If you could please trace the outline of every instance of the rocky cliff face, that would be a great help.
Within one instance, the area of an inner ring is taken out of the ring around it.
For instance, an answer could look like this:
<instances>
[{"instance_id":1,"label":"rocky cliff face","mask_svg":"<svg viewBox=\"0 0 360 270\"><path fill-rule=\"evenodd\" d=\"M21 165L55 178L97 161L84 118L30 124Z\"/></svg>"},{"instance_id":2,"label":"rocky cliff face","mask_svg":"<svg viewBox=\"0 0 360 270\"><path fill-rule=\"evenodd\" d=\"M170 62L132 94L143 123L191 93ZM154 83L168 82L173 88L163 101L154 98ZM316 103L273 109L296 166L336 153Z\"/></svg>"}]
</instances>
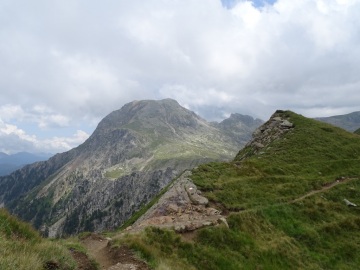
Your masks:
<instances>
[{"instance_id":1,"label":"rocky cliff face","mask_svg":"<svg viewBox=\"0 0 360 270\"><path fill-rule=\"evenodd\" d=\"M217 126L212 125L192 112L180 106L176 101L167 99L159 101L134 101L111 113L103 119L88 140L78 147L64 153L56 155L47 161L29 165L8 176L0 178L0 203L25 220L30 221L47 235L52 237L75 233L85 230L96 231L118 227L143 205L147 203L173 178L183 170L208 161L230 159L235 155L235 151L243 147L239 129L243 125L252 132L253 125L252 121L244 123L232 118L225 131L221 129L221 123ZM237 132L231 133L232 122ZM243 136L248 136L247 130Z\"/></svg>"}]
</instances>

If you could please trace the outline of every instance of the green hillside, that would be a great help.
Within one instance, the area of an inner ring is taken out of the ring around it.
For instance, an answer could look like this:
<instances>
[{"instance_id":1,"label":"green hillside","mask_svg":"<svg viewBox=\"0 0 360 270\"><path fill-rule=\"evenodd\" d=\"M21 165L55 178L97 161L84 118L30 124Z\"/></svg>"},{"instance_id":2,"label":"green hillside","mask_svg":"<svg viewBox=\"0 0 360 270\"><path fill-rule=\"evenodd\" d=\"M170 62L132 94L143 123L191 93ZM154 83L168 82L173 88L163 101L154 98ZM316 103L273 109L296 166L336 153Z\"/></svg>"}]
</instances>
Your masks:
<instances>
[{"instance_id":1,"label":"green hillside","mask_svg":"<svg viewBox=\"0 0 360 270\"><path fill-rule=\"evenodd\" d=\"M97 269L96 263L88 259L84 249L76 242L71 239L51 241L51 240L42 238L29 224L20 221L8 213L5 209L1 208L0 211L0 269L19 270L37 270L46 269L44 270L57 269L67 270L76 269L89 269L93 270ZM81 265L88 265L88 268L80 268ZM81 264L76 261L81 256Z\"/></svg>"},{"instance_id":2,"label":"green hillside","mask_svg":"<svg viewBox=\"0 0 360 270\"><path fill-rule=\"evenodd\" d=\"M200 166L193 171L193 180L216 207L220 207L227 216L229 230L226 226L209 227L183 237L172 232L149 228L142 235L130 236L118 241L125 242L139 251L155 269L323 269L357 269L360 264L360 189L360 137L330 125L303 117L289 111L279 111L255 135L254 141L238 153L234 161L230 163L211 163ZM275 122L281 120L282 125L288 126L282 130L273 128ZM255 143L257 136L262 140ZM349 203L359 205L351 207Z\"/></svg>"},{"instance_id":3,"label":"green hillside","mask_svg":"<svg viewBox=\"0 0 360 270\"><path fill-rule=\"evenodd\" d=\"M360 128L355 131L354 132L355 134L359 134L360 136Z\"/></svg>"}]
</instances>

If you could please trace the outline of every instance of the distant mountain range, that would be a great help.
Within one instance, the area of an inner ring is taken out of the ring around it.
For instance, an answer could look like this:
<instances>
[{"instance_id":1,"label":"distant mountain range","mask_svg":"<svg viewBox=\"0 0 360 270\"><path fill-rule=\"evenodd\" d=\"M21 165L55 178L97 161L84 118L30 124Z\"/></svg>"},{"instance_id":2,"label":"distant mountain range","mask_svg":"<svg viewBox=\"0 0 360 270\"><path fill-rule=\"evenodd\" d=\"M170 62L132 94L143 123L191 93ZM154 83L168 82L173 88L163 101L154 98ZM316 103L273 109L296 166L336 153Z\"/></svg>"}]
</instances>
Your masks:
<instances>
[{"instance_id":1,"label":"distant mountain range","mask_svg":"<svg viewBox=\"0 0 360 270\"><path fill-rule=\"evenodd\" d=\"M81 145L65 153L58 154L46 161L26 166L8 176L0 178L0 204L5 205L10 211L31 223L50 237L72 234L85 230L96 231L118 227L143 205L147 204L165 186L184 169L192 168L204 162L232 159L250 138L252 133L263 121L239 114L235 114L220 123L209 123L194 113L180 106L175 100L167 99L158 101L151 100L137 101L126 104L119 110L112 112L101 121L91 136Z\"/></svg>"},{"instance_id":2,"label":"distant mountain range","mask_svg":"<svg viewBox=\"0 0 360 270\"><path fill-rule=\"evenodd\" d=\"M18 169L19 169L28 164L49 159L52 155L52 154L41 153L39 154L34 154L26 152L21 152L14 154L9 155L5 153L1 152L0 153L0 176L8 175L9 174Z\"/></svg>"},{"instance_id":3,"label":"distant mountain range","mask_svg":"<svg viewBox=\"0 0 360 270\"><path fill-rule=\"evenodd\" d=\"M356 112L354 112L347 114L343 115L339 115L327 117L324 117L316 118L317 120L331 124L335 126L340 127L348 131L353 132L358 129L360 128L360 111Z\"/></svg>"}]
</instances>

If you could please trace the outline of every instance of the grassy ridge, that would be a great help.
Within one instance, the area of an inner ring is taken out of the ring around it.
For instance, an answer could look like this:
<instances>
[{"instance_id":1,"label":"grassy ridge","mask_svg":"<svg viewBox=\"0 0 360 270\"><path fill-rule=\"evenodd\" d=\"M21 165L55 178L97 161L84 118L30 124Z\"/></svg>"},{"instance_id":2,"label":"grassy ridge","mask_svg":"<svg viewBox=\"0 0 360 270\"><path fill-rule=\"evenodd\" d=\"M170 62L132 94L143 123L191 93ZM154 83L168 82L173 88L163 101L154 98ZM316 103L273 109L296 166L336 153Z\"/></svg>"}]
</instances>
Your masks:
<instances>
[{"instance_id":1,"label":"grassy ridge","mask_svg":"<svg viewBox=\"0 0 360 270\"><path fill-rule=\"evenodd\" d=\"M289 201L312 190L320 189L324 185L342 177L356 177L360 175L360 138L339 128L300 116L291 112L285 112L295 126L295 129L286 134L284 139L273 141L260 155L254 155L243 161L238 160L247 149L240 151L233 163L213 163L205 165L194 171L193 179L202 189L206 190L209 197L224 204L228 209L246 209L251 207Z\"/></svg>"},{"instance_id":2,"label":"grassy ridge","mask_svg":"<svg viewBox=\"0 0 360 270\"><path fill-rule=\"evenodd\" d=\"M58 243L43 239L40 236L29 224L21 222L11 215L4 209L0 209L0 269L18 269L22 270L29 269L46 269L47 265L52 264L57 265L61 269L76 269L76 264L69 252L65 247Z\"/></svg>"},{"instance_id":3,"label":"grassy ridge","mask_svg":"<svg viewBox=\"0 0 360 270\"><path fill-rule=\"evenodd\" d=\"M51 240L42 238L28 223L22 222L13 216L9 214L3 207L0 211L0 269L32 270L51 269L58 269L67 270L78 269L78 265L70 253L69 249L84 253L86 253L85 249L76 241L74 239L64 240ZM92 261L94 267L91 269L97 269L96 263Z\"/></svg>"},{"instance_id":4,"label":"grassy ridge","mask_svg":"<svg viewBox=\"0 0 360 270\"><path fill-rule=\"evenodd\" d=\"M360 207L347 207L344 198L360 206L360 140L359 136L317 121L305 118L291 112L285 112L284 116L295 125L294 129L269 145L258 155L251 155L245 160L239 160L246 150L251 152L251 146L241 151L232 163L211 163L200 166L194 170L192 178L210 200L223 206L224 210L229 213L228 220L230 229L221 226L199 230L192 242L184 242L175 233L156 229L148 229L140 236L128 236L124 241L136 249L157 269L321 269L356 269L360 264Z\"/></svg>"}]
</instances>

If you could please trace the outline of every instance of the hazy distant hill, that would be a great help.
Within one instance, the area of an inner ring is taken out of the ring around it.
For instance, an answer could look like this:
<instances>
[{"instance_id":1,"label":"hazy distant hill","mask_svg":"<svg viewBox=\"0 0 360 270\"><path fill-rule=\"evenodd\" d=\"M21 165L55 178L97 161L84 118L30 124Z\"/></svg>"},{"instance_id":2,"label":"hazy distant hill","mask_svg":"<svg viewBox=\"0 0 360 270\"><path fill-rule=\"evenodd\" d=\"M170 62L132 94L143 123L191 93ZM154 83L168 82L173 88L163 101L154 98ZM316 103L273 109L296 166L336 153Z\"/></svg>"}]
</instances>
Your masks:
<instances>
[{"instance_id":1,"label":"hazy distant hill","mask_svg":"<svg viewBox=\"0 0 360 270\"><path fill-rule=\"evenodd\" d=\"M85 230L100 230L113 228L120 225L142 206L147 203L182 170L193 167L205 162L217 160L230 160L243 145L239 127L244 126L243 134L247 139L260 121L249 118L243 123L241 119L233 119L235 133L231 133L231 124L227 125L226 132L219 126L214 126L194 113L182 107L174 100L166 99L159 101L147 100L128 103L119 110L112 112L101 121L92 135L81 145L67 152L56 155L47 161L27 166L13 173L9 176L0 178L0 204L4 203L12 212L31 222L50 236L74 233Z\"/></svg>"},{"instance_id":2,"label":"hazy distant hill","mask_svg":"<svg viewBox=\"0 0 360 270\"><path fill-rule=\"evenodd\" d=\"M226 119L219 123L212 123L217 127L222 130L228 135L235 139L239 144L243 145L250 141L253 131L262 124L265 122L260 119L255 119L252 117L247 115L243 115L238 113L232 113L230 117Z\"/></svg>"},{"instance_id":3,"label":"hazy distant hill","mask_svg":"<svg viewBox=\"0 0 360 270\"><path fill-rule=\"evenodd\" d=\"M342 128L348 131L353 132L358 129L360 128L360 111L356 112L355 112L343 115L339 115L328 117L315 118L317 119L317 120L331 124Z\"/></svg>"},{"instance_id":4,"label":"hazy distant hill","mask_svg":"<svg viewBox=\"0 0 360 270\"><path fill-rule=\"evenodd\" d=\"M24 166L24 165L33 163L38 161L42 161L46 160L52 156L51 154L34 154L26 152L20 152L15 154L9 155L5 153L1 152L0 153L0 176L7 175L16 170L19 169Z\"/></svg>"}]
</instances>

